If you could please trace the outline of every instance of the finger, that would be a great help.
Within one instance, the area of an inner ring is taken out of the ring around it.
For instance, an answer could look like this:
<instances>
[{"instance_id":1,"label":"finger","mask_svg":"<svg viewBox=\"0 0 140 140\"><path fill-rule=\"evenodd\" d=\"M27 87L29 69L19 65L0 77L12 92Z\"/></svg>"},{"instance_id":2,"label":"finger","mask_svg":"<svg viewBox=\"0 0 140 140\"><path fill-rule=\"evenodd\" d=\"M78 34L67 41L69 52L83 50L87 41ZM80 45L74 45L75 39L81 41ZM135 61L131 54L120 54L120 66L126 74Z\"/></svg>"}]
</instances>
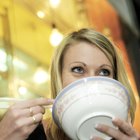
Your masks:
<instances>
[{"instance_id":1,"label":"finger","mask_svg":"<svg viewBox=\"0 0 140 140\"><path fill-rule=\"evenodd\" d=\"M43 118L43 114L41 113L28 117L24 117L18 120L17 121L16 123L18 127L26 126L35 125L35 126L39 124L42 120Z\"/></svg>"},{"instance_id":2,"label":"finger","mask_svg":"<svg viewBox=\"0 0 140 140\"><path fill-rule=\"evenodd\" d=\"M36 106L32 107L23 109L20 109L24 111L21 112L21 116L22 114L26 116L32 116L36 114L42 113L43 115L45 112L45 108L42 106ZM26 113L24 114L22 113Z\"/></svg>"},{"instance_id":3,"label":"finger","mask_svg":"<svg viewBox=\"0 0 140 140\"><path fill-rule=\"evenodd\" d=\"M28 124L35 125L41 122L43 118L43 116L40 112L39 114L34 115L29 118L30 120L29 121L30 123Z\"/></svg>"},{"instance_id":4,"label":"finger","mask_svg":"<svg viewBox=\"0 0 140 140\"><path fill-rule=\"evenodd\" d=\"M35 107L30 107L28 110L28 111L31 117L32 116L35 114L41 113L44 114L45 112L45 107L39 106L33 106Z\"/></svg>"},{"instance_id":5,"label":"finger","mask_svg":"<svg viewBox=\"0 0 140 140\"><path fill-rule=\"evenodd\" d=\"M17 103L13 105L17 108L27 108L35 106L44 106L48 105L53 104L54 100L53 99L39 98L38 99L34 99L17 102Z\"/></svg>"},{"instance_id":6,"label":"finger","mask_svg":"<svg viewBox=\"0 0 140 140\"><path fill-rule=\"evenodd\" d=\"M36 115L28 117L23 117L21 118L16 120L16 122L12 121L14 122L12 126L15 131L16 133L16 131L20 131L20 133L28 134L28 132L26 130L30 128L34 129L34 128L38 127L37 126L41 121L43 117L43 116L41 113Z\"/></svg>"},{"instance_id":7,"label":"finger","mask_svg":"<svg viewBox=\"0 0 140 140\"><path fill-rule=\"evenodd\" d=\"M114 118L116 119L113 119L112 123L116 126L123 132L129 136L136 136L136 132L134 128L132 127L133 126L128 123L118 118Z\"/></svg>"},{"instance_id":8,"label":"finger","mask_svg":"<svg viewBox=\"0 0 140 140\"><path fill-rule=\"evenodd\" d=\"M91 140L102 140L104 139L94 136L89 139Z\"/></svg>"},{"instance_id":9,"label":"finger","mask_svg":"<svg viewBox=\"0 0 140 140\"><path fill-rule=\"evenodd\" d=\"M33 125L25 127L23 127L20 131L21 135L25 137L24 138L25 140L28 139L29 135L35 130L38 125L37 123L37 125Z\"/></svg>"},{"instance_id":10,"label":"finger","mask_svg":"<svg viewBox=\"0 0 140 140\"><path fill-rule=\"evenodd\" d=\"M121 139L125 140L128 140L128 137L119 130L117 128L113 128L109 126L103 124L99 124L96 126L96 130L97 130L103 133L108 135L109 136L114 138L118 140L123 140Z\"/></svg>"},{"instance_id":11,"label":"finger","mask_svg":"<svg viewBox=\"0 0 140 140\"><path fill-rule=\"evenodd\" d=\"M44 114L45 112L45 108L41 106L36 106L29 108L21 108L23 109L19 108L18 109L14 106L12 106L11 108L10 106L8 113L9 111L11 115L15 117L13 118L27 117L33 116L33 115L41 113Z\"/></svg>"},{"instance_id":12,"label":"finger","mask_svg":"<svg viewBox=\"0 0 140 140\"><path fill-rule=\"evenodd\" d=\"M20 140L22 135L23 139L27 139L29 136L36 128L39 124L39 122L37 125L37 123L33 125L25 125L25 123L22 127L22 124L20 127L20 125L16 127L16 133L18 133L17 136L18 134L20 138Z\"/></svg>"}]
</instances>

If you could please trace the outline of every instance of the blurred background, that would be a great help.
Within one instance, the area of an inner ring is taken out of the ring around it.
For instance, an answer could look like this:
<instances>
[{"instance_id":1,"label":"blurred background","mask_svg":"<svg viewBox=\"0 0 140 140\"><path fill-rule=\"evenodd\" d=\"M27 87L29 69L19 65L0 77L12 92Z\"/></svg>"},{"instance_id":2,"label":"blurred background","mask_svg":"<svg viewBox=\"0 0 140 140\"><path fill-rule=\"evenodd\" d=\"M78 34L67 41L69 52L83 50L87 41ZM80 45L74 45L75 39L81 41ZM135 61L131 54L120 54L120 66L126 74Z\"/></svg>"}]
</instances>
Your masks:
<instances>
[{"instance_id":1,"label":"blurred background","mask_svg":"<svg viewBox=\"0 0 140 140\"><path fill-rule=\"evenodd\" d=\"M66 34L72 31L77 30L81 28L87 27L91 27L101 32L107 36L114 41L117 46L121 49L124 57L128 75L131 83L135 92L135 96L137 101L137 106L136 117L134 125L136 129L140 132L140 105L139 101L140 91L140 23L140 15L139 11L140 7L140 0L0 0L0 97L10 97L28 99L28 98L45 97L50 97L49 90L49 68L52 56L55 49Z\"/></svg>"}]
</instances>

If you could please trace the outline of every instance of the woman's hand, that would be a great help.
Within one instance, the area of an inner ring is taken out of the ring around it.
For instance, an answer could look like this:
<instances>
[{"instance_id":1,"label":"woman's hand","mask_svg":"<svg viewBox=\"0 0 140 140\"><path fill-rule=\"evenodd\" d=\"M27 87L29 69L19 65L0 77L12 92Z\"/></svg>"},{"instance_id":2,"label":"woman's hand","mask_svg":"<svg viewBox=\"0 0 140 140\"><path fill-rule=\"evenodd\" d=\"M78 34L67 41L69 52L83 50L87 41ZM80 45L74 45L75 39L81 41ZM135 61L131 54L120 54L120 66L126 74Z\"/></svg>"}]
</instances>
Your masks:
<instances>
[{"instance_id":1,"label":"woman's hand","mask_svg":"<svg viewBox=\"0 0 140 140\"><path fill-rule=\"evenodd\" d=\"M116 118L112 121L115 126L119 128L119 129L112 128L106 125L101 124L97 125L96 129L99 131L104 133L110 136L114 139L117 140L140 140L140 136L132 126L133 125L131 125L124 121L118 118ZM104 140L98 137L94 137L90 140Z\"/></svg>"},{"instance_id":2,"label":"woman's hand","mask_svg":"<svg viewBox=\"0 0 140 140\"><path fill-rule=\"evenodd\" d=\"M41 121L45 112L45 110L44 106L48 105L53 104L53 100L52 99L48 99L41 98L37 99L22 101L18 102L11 106L6 113L3 118L0 122L0 140L24 140L28 138L28 137L34 130Z\"/></svg>"}]
</instances>

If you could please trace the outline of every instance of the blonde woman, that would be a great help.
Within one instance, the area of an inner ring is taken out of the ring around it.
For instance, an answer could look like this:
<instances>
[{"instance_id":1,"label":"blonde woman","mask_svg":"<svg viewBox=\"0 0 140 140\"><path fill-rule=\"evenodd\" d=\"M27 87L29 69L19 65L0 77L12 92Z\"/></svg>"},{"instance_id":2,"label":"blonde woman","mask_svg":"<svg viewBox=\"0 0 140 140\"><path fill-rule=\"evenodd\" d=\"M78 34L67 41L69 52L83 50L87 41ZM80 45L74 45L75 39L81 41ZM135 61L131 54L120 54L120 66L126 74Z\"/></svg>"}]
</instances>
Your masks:
<instances>
[{"instance_id":1,"label":"blonde woman","mask_svg":"<svg viewBox=\"0 0 140 140\"><path fill-rule=\"evenodd\" d=\"M16 103L10 107L0 122L0 140L62 140L70 140L66 134L62 130L57 127L52 118L51 115L47 114L50 116L45 122L41 123L43 116L45 111L44 106L54 103L53 99L55 99L60 90L74 81L85 77L94 76L104 76L115 79L121 82L129 90L130 98L130 103L129 118L126 122L118 118L114 119L112 123L120 129L116 130L108 126L102 124L98 125L96 129L110 136L116 140L140 140L140 136L137 133L132 126L134 119L136 104L133 92L129 83L125 70L122 58L118 49L105 37L101 34L91 29L81 29L80 31L74 32L70 34L65 38L57 49L52 60L51 71L51 89L52 99L42 99L29 100ZM92 137L91 140L101 140L101 138Z\"/></svg>"},{"instance_id":2,"label":"blonde woman","mask_svg":"<svg viewBox=\"0 0 140 140\"><path fill-rule=\"evenodd\" d=\"M128 78L126 74L121 54L117 48L104 36L102 34L91 29L82 29L72 33L65 37L56 51L52 60L51 69L51 90L52 98L55 99L60 90L72 82L81 78L92 76L104 76L108 77L113 78L121 82L129 91L131 101L130 102L129 118L126 123L118 118L114 119L112 123L119 128L119 131L104 125L98 125L97 130L107 134L116 140L136 140L140 139L137 133L134 129L131 124L133 123L134 119L136 104L134 96L133 91L130 86ZM51 118L47 123L46 135L48 140L69 140L68 136L61 130L57 127ZM100 138L90 138L93 140L97 139L100 140Z\"/></svg>"}]
</instances>

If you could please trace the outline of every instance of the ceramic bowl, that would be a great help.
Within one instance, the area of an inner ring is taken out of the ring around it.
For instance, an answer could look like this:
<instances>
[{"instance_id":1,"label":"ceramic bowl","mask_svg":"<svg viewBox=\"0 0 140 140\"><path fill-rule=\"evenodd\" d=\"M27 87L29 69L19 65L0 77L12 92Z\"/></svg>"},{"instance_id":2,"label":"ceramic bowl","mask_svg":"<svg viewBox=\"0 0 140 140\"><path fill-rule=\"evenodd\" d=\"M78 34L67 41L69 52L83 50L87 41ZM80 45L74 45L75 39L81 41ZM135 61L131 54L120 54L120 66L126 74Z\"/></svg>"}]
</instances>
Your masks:
<instances>
[{"instance_id":1,"label":"ceramic bowl","mask_svg":"<svg viewBox=\"0 0 140 140\"><path fill-rule=\"evenodd\" d=\"M126 120L128 115L129 103L129 95L127 89L119 82L113 79L104 77L97 76L95 77L89 77L81 79L72 83L66 87L60 92L56 98L53 106L52 111L53 118L55 122L71 139L76 140L86 140L90 139L91 136L99 136L106 140L111 139L110 137L100 132L95 129L95 126L100 123L109 125L110 126L115 128L115 127L112 123L112 118L117 117L122 118L120 119Z\"/></svg>"}]
</instances>

